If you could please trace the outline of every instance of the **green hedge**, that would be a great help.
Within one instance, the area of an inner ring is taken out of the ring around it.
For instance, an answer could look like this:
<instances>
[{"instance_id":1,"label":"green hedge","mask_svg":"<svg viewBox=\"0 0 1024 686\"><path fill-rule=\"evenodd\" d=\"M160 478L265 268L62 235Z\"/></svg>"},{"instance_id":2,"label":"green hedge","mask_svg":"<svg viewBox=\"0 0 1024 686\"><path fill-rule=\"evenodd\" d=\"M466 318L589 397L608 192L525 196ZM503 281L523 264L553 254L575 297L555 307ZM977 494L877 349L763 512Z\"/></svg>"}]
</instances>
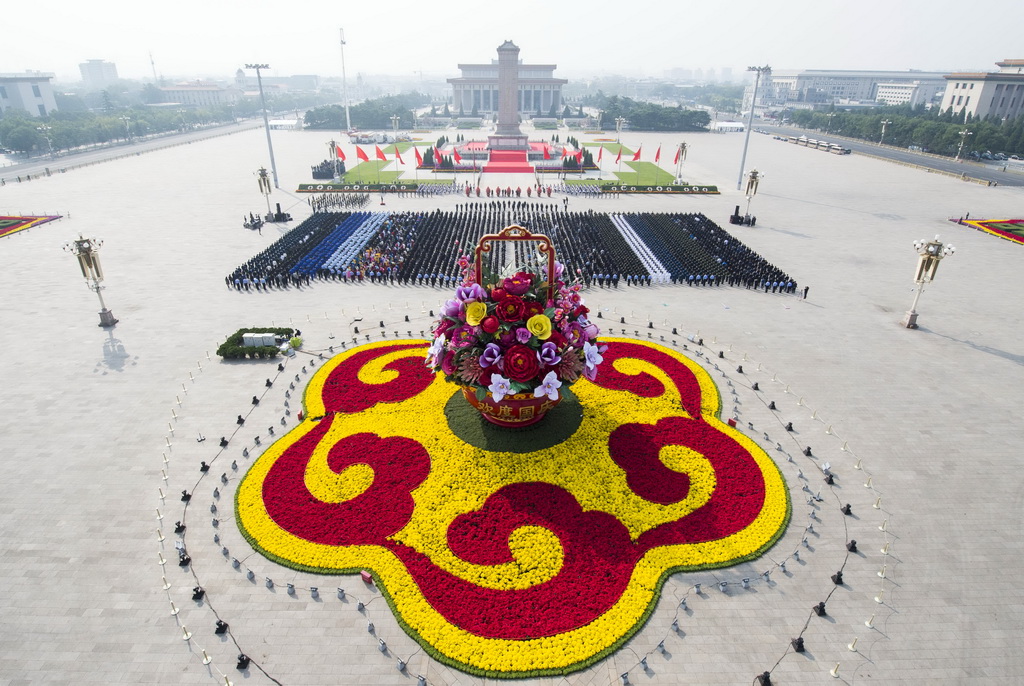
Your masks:
<instances>
[{"instance_id":1,"label":"green hedge","mask_svg":"<svg viewBox=\"0 0 1024 686\"><path fill-rule=\"evenodd\" d=\"M217 348L216 354L225 359L250 359L272 358L278 355L280 350L275 346L242 346L243 334L250 333L271 333L289 339L294 335L294 329L289 327L249 327L239 329Z\"/></svg>"}]
</instances>

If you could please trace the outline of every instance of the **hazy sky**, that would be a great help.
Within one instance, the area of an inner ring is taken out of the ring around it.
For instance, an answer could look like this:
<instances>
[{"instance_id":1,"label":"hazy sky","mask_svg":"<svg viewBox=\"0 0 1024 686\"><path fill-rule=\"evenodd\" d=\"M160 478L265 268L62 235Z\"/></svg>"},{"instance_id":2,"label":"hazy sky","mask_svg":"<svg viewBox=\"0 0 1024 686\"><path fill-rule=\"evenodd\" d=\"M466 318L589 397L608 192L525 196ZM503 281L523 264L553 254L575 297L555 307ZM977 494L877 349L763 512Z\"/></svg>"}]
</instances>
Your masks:
<instances>
[{"instance_id":1,"label":"hazy sky","mask_svg":"<svg viewBox=\"0 0 1024 686\"><path fill-rule=\"evenodd\" d=\"M248 61L270 63L272 77L298 74L341 75L339 28L346 29L346 74L376 74L456 76L458 62L486 62L496 57L495 47L510 38L520 47L523 61L558 64L556 76L567 77L613 73L661 77L668 68L732 68L737 75L748 66L769 64L774 68L969 70L994 70L995 60L1024 57L1024 3L1019 0L978 0L968 3L945 0L716 0L700 2L637 0L567 2L532 0L449 2L282 0L177 0L173 2L50 0L44 3L8 2L3 13L4 34L0 44L0 72L51 71L62 81L80 81L79 63L91 58L115 62L121 77L151 79L150 51L159 74L169 79L198 75L227 78ZM504 16L496 7L509 7Z\"/></svg>"}]
</instances>

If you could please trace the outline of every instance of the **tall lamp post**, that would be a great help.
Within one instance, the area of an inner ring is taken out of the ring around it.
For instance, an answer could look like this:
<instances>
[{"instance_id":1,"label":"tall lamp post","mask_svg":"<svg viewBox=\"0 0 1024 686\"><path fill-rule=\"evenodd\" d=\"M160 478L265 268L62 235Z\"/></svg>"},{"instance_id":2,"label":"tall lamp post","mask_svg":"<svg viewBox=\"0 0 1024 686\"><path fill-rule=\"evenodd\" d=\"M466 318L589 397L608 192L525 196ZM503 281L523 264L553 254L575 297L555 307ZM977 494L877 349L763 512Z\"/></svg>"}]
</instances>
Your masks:
<instances>
[{"instance_id":1,"label":"tall lamp post","mask_svg":"<svg viewBox=\"0 0 1024 686\"><path fill-rule=\"evenodd\" d=\"M962 150L966 140L966 136L972 135L973 132L965 129L958 133L961 139L958 147L958 151L956 156L955 161L959 162L961 157Z\"/></svg>"},{"instance_id":2,"label":"tall lamp post","mask_svg":"<svg viewBox=\"0 0 1024 686\"><path fill-rule=\"evenodd\" d=\"M755 72L755 80L754 85L746 129L743 149L737 185L737 190L741 190L743 181L745 162L747 154L754 111L760 79L762 75L771 76L771 67L767 65L760 67L748 67L746 71Z\"/></svg>"},{"instance_id":3,"label":"tall lamp post","mask_svg":"<svg viewBox=\"0 0 1024 686\"><path fill-rule=\"evenodd\" d=\"M36 128L44 137L48 145L48 149L49 157L53 159L52 139L50 133L52 127L46 125L42 125Z\"/></svg>"},{"instance_id":4,"label":"tall lamp post","mask_svg":"<svg viewBox=\"0 0 1024 686\"><path fill-rule=\"evenodd\" d=\"M621 144L621 131L623 126L627 120L623 117L620 116L615 118L616 130L616 142Z\"/></svg>"},{"instance_id":5,"label":"tall lamp post","mask_svg":"<svg viewBox=\"0 0 1024 686\"><path fill-rule=\"evenodd\" d=\"M126 135L128 142L132 142L132 136L130 128L130 124L131 118L125 115L118 118L124 123L126 131Z\"/></svg>"},{"instance_id":6,"label":"tall lamp post","mask_svg":"<svg viewBox=\"0 0 1024 686\"><path fill-rule=\"evenodd\" d=\"M920 240L915 242L914 247L920 256L915 274L915 282L918 287L910 310L906 312L905 316L901 323L905 328L917 329L917 315L916 308L925 284L932 282L935 276L939 262L945 257L952 255L955 251L955 247L949 244L943 244L937 235L933 241Z\"/></svg>"},{"instance_id":7,"label":"tall lamp post","mask_svg":"<svg viewBox=\"0 0 1024 686\"><path fill-rule=\"evenodd\" d=\"M272 144L268 116L262 83L261 74L261 69L269 69L269 65L260 63L258 64L246 64L245 69L255 69L256 71L266 134L273 178L273 183L275 188L280 188L278 178Z\"/></svg>"},{"instance_id":8,"label":"tall lamp post","mask_svg":"<svg viewBox=\"0 0 1024 686\"><path fill-rule=\"evenodd\" d=\"M881 137L880 135L879 145L882 145L884 138L887 125L893 123L891 120L883 120L880 122L881 126Z\"/></svg>"},{"instance_id":9,"label":"tall lamp post","mask_svg":"<svg viewBox=\"0 0 1024 686\"><path fill-rule=\"evenodd\" d=\"M344 53L344 47L346 43L344 35L344 28L339 28L340 36L341 58L343 78L343 100L346 118L346 133L352 130L349 109L349 102L347 94L347 80Z\"/></svg>"},{"instance_id":10,"label":"tall lamp post","mask_svg":"<svg viewBox=\"0 0 1024 686\"><path fill-rule=\"evenodd\" d=\"M102 297L102 288L103 274L98 255L98 250L103 243L94 239L86 239L80 236L79 239L67 243L62 247L65 251L75 255L78 259L81 270L89 288L97 293L101 307L99 314L100 320L99 326L106 327L115 325L118 321L106 306Z\"/></svg>"}]
</instances>

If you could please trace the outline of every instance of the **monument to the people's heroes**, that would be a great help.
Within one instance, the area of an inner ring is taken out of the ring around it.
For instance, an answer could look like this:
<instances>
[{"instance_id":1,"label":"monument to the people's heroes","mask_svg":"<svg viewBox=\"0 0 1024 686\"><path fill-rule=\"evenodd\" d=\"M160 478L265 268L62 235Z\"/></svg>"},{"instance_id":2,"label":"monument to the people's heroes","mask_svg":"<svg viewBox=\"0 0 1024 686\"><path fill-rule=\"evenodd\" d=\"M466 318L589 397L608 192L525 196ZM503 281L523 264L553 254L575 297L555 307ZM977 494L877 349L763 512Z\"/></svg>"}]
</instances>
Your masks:
<instances>
[{"instance_id":1,"label":"monument to the people's heroes","mask_svg":"<svg viewBox=\"0 0 1024 686\"><path fill-rule=\"evenodd\" d=\"M498 121L495 135L488 137L488 147L492 150L528 150L528 137L522 133L519 127L518 98L519 47L507 39L497 50L498 54Z\"/></svg>"}]
</instances>

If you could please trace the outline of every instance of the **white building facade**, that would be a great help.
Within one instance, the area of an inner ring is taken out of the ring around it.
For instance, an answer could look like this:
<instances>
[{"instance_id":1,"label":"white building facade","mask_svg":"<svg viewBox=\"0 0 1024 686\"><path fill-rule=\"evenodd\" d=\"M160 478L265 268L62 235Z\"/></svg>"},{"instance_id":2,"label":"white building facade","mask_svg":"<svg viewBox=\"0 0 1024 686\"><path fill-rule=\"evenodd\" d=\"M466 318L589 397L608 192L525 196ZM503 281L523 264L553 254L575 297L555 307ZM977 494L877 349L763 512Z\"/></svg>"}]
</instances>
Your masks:
<instances>
[{"instance_id":1,"label":"white building facade","mask_svg":"<svg viewBox=\"0 0 1024 686\"><path fill-rule=\"evenodd\" d=\"M34 72L0 74L0 114L12 109L24 111L35 117L46 116L50 113L57 110L57 106L50 81L54 78L54 73Z\"/></svg>"},{"instance_id":2,"label":"white building facade","mask_svg":"<svg viewBox=\"0 0 1024 686\"><path fill-rule=\"evenodd\" d=\"M452 114L477 115L483 116L497 113L499 96L498 71L497 59L490 64L458 64L462 77L446 79L452 87ZM518 96L517 110L524 119L533 116L547 116L554 106L556 115L562 112L562 87L569 81L553 77L557 64L524 64L520 62L518 69Z\"/></svg>"},{"instance_id":3,"label":"white building facade","mask_svg":"<svg viewBox=\"0 0 1024 686\"><path fill-rule=\"evenodd\" d=\"M994 117L1003 120L1013 119L1024 113L1024 59L1008 59L996 63L1000 71L973 73L963 72L946 75L947 88L941 104L942 111L952 110L957 116L976 118Z\"/></svg>"},{"instance_id":4,"label":"white building facade","mask_svg":"<svg viewBox=\"0 0 1024 686\"><path fill-rule=\"evenodd\" d=\"M788 107L809 107L829 105L836 103L870 103L881 102L885 104L931 104L945 88L944 72L834 70L773 70L770 75L762 76L756 105L758 109L778 109ZM747 87L744 100L746 108L751 101L752 84Z\"/></svg>"}]
</instances>

